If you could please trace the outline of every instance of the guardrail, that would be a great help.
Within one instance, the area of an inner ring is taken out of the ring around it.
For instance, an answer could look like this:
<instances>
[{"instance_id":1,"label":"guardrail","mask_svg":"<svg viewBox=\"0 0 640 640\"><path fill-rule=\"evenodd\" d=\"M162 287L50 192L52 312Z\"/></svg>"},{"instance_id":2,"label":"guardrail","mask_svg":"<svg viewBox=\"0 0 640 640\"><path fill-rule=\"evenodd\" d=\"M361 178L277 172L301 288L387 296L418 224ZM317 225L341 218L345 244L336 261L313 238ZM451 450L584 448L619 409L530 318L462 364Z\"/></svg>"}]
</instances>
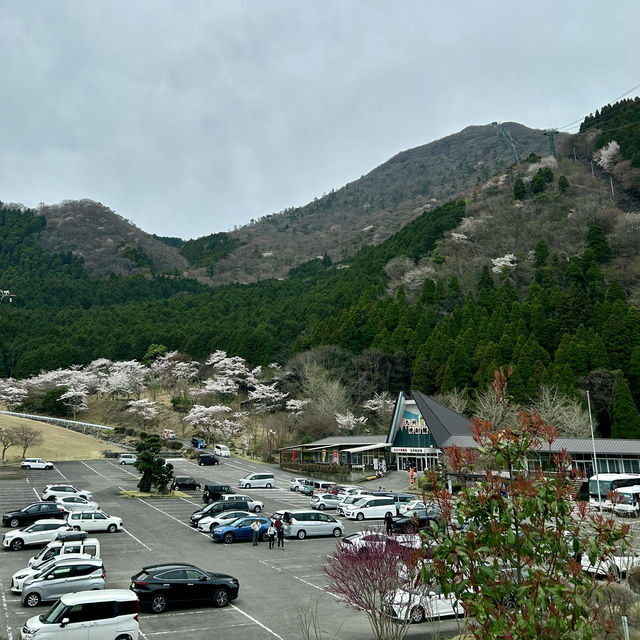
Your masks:
<instances>
[{"instance_id":1,"label":"guardrail","mask_svg":"<svg viewBox=\"0 0 640 640\"><path fill-rule=\"evenodd\" d=\"M0 415L6 415L28 419L57 425L69 428L86 430L86 428L91 428L101 430L112 431L115 427L108 426L62 419L46 416L28 414L6 411L0 411Z\"/></svg>"}]
</instances>

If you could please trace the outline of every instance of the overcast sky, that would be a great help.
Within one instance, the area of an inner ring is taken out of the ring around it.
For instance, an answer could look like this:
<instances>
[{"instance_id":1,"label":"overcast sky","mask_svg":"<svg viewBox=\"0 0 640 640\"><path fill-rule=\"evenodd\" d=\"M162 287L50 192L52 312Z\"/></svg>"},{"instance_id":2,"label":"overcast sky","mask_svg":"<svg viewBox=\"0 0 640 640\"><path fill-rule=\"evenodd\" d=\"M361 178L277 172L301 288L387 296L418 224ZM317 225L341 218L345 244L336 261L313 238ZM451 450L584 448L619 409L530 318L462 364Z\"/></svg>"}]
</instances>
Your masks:
<instances>
[{"instance_id":1,"label":"overcast sky","mask_svg":"<svg viewBox=\"0 0 640 640\"><path fill-rule=\"evenodd\" d=\"M430 142L472 125L509 120L540 128L563 127L640 84L640 3L635 0L598 1L356 0L3 0L0 6L0 200L34 205L87 197L101 202L149 233L190 238L226 230L282 208L304 204L359 177L402 150Z\"/></svg>"}]
</instances>

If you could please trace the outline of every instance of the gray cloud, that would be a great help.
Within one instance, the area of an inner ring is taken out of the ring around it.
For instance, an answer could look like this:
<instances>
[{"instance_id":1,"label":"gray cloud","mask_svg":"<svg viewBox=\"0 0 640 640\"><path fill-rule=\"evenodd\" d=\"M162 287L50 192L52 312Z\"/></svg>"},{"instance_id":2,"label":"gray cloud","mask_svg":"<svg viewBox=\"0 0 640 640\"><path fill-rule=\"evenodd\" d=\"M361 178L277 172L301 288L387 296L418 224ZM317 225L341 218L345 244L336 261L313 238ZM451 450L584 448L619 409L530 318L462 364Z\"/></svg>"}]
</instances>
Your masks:
<instances>
[{"instance_id":1,"label":"gray cloud","mask_svg":"<svg viewBox=\"0 0 640 640\"><path fill-rule=\"evenodd\" d=\"M306 202L369 171L399 151L445 136L472 124L511 120L535 127L562 126L611 101L638 82L640 5L632 0L620 0L610 7L594 0L560 3L543 0L536 3L404 0L249 1L191 0L30 1L8 0L0 5L0 69L4 83L0 106L0 199L29 205L83 197L99 200L150 233L195 237L227 229L273 211Z\"/></svg>"}]
</instances>

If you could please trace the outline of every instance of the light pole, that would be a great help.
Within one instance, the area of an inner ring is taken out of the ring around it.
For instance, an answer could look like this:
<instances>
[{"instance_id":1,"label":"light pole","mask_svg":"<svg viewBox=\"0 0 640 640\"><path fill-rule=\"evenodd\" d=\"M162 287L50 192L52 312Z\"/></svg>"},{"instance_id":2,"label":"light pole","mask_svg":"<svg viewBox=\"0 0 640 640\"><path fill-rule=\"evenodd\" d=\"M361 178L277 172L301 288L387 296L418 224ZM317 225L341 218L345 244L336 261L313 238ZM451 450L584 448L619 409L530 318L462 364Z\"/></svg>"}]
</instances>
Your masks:
<instances>
[{"instance_id":1,"label":"light pole","mask_svg":"<svg viewBox=\"0 0 640 640\"><path fill-rule=\"evenodd\" d=\"M267 435L268 444L269 448L269 458L270 460L272 456L273 442L273 438L276 434L275 430L269 429Z\"/></svg>"}]
</instances>

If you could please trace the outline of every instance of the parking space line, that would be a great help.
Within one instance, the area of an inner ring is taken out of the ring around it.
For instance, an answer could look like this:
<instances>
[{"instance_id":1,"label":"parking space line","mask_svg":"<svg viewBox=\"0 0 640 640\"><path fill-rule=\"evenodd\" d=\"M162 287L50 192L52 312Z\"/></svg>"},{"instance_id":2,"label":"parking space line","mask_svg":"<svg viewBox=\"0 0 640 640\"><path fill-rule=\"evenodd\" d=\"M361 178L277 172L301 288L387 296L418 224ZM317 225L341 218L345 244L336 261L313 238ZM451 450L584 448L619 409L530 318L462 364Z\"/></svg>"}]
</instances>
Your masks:
<instances>
[{"instance_id":1,"label":"parking space line","mask_svg":"<svg viewBox=\"0 0 640 640\"><path fill-rule=\"evenodd\" d=\"M5 590L4 583L0 577L0 591L1 595L0 599L4 615L6 620L6 624L7 638L12 638L12 629L9 623L9 613L5 594Z\"/></svg>"},{"instance_id":2,"label":"parking space line","mask_svg":"<svg viewBox=\"0 0 640 640\"><path fill-rule=\"evenodd\" d=\"M148 550L151 551L153 550L126 529L127 528L122 527L122 531L123 531Z\"/></svg>"},{"instance_id":3,"label":"parking space line","mask_svg":"<svg viewBox=\"0 0 640 640\"><path fill-rule=\"evenodd\" d=\"M179 498L182 500L200 508L202 508L201 507L200 503L193 502L193 501L186 498Z\"/></svg>"},{"instance_id":4,"label":"parking space line","mask_svg":"<svg viewBox=\"0 0 640 640\"><path fill-rule=\"evenodd\" d=\"M234 605L229 603L229 607L237 611L259 626L266 631L276 638L280 640L285 640L281 636L251 616Z\"/></svg>"},{"instance_id":5,"label":"parking space line","mask_svg":"<svg viewBox=\"0 0 640 640\"><path fill-rule=\"evenodd\" d=\"M34 492L36 496L38 501L41 501L41 498L39 494L35 488L33 487L32 487Z\"/></svg>"},{"instance_id":6,"label":"parking space line","mask_svg":"<svg viewBox=\"0 0 640 640\"><path fill-rule=\"evenodd\" d=\"M322 587L320 587L297 576L290 576L297 580L305 584L331 596L338 600L340 600L339 596L329 591Z\"/></svg>"},{"instance_id":7,"label":"parking space line","mask_svg":"<svg viewBox=\"0 0 640 640\"><path fill-rule=\"evenodd\" d=\"M139 498L137 500L157 511L186 527L190 530L195 532L208 538L209 536L205 533L201 532L194 528L193 528L188 524L176 518L170 514Z\"/></svg>"},{"instance_id":8,"label":"parking space line","mask_svg":"<svg viewBox=\"0 0 640 640\"><path fill-rule=\"evenodd\" d=\"M80 461L83 465L98 475L106 479L106 480L110 480L108 477L96 470L83 461Z\"/></svg>"},{"instance_id":9,"label":"parking space line","mask_svg":"<svg viewBox=\"0 0 640 640\"><path fill-rule=\"evenodd\" d=\"M117 464L109 460L106 460L109 464L117 468L121 471L126 473L132 476L137 478L139 474L135 474L129 471L124 468L124 465Z\"/></svg>"}]
</instances>

